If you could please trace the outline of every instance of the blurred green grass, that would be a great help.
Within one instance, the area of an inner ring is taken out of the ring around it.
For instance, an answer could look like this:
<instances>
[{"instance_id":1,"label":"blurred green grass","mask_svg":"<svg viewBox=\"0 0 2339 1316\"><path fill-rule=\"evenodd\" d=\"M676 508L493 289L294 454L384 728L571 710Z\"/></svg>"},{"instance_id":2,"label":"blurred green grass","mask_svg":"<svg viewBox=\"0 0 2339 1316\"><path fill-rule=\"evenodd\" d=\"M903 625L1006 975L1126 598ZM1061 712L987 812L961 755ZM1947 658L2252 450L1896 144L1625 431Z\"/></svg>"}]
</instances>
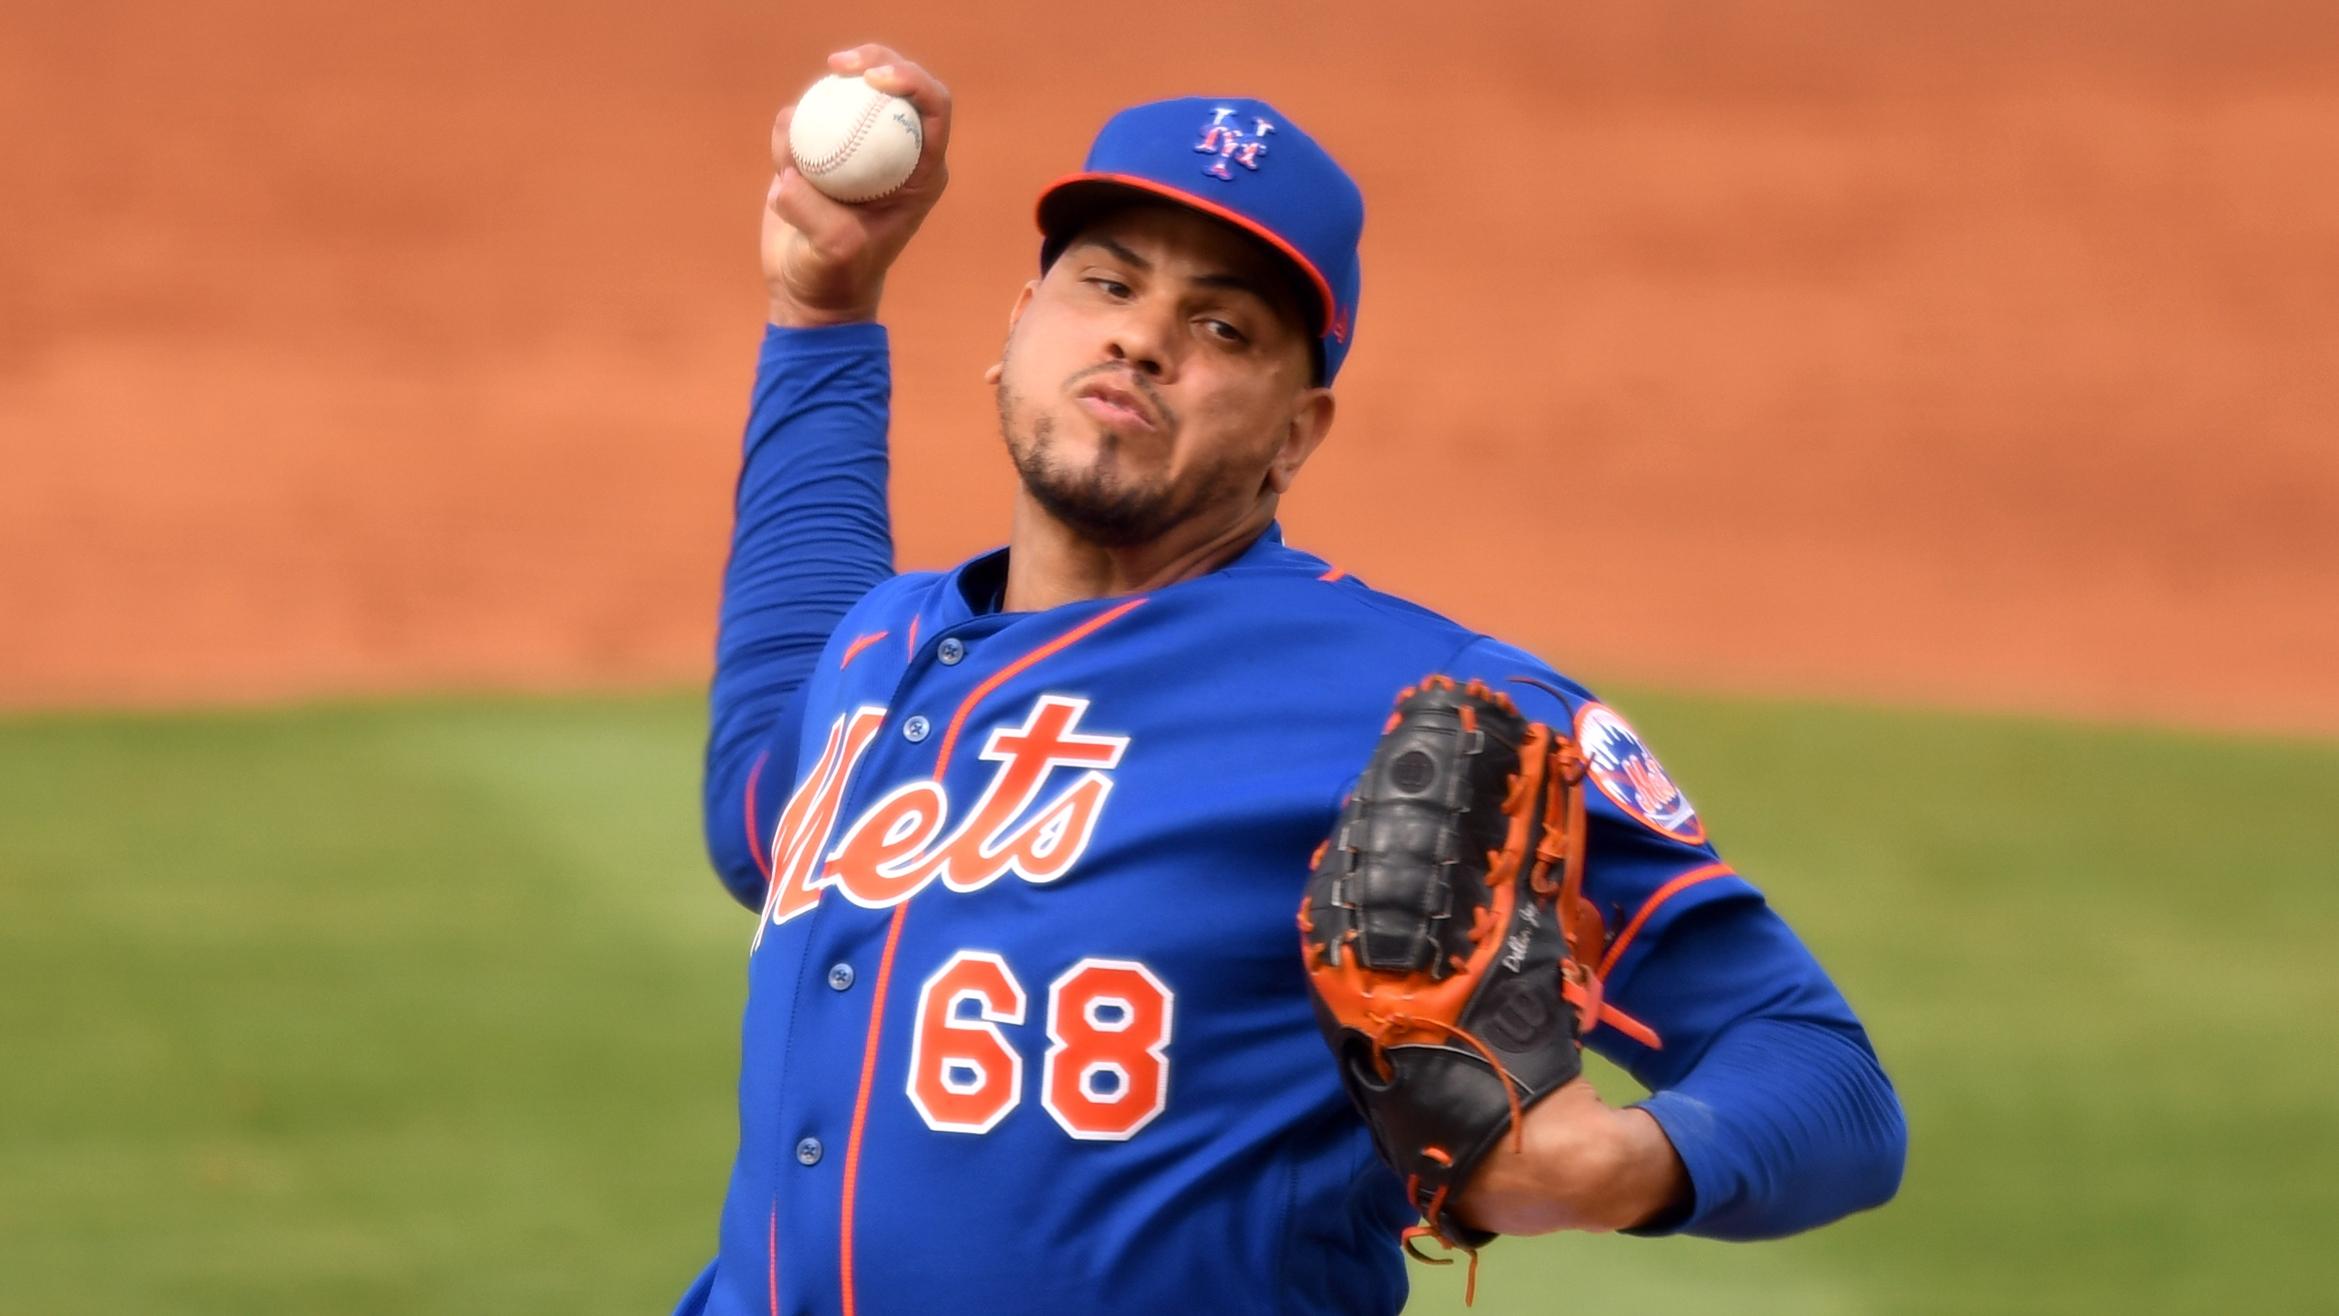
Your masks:
<instances>
[{"instance_id":1,"label":"blurred green grass","mask_svg":"<svg viewBox=\"0 0 2339 1316\"><path fill-rule=\"evenodd\" d=\"M746 922L703 869L694 822L700 703L682 695L585 700L454 700L247 713L17 717L0 722L0 1313L663 1312L708 1253L726 1169ZM1691 791L1725 849L1814 944L1867 1019L1909 1109L1915 1150L1899 1202L1827 1230L1762 1246L1578 1237L1506 1242L1486 1254L1477 1309L1805 1313L2331 1311L2339 1195L2339 886L2326 807L2339 798L2339 747L1925 714L1646 695L1623 700ZM1415 1313L1460 1312L1460 1274L1417 1267Z\"/></svg>"}]
</instances>

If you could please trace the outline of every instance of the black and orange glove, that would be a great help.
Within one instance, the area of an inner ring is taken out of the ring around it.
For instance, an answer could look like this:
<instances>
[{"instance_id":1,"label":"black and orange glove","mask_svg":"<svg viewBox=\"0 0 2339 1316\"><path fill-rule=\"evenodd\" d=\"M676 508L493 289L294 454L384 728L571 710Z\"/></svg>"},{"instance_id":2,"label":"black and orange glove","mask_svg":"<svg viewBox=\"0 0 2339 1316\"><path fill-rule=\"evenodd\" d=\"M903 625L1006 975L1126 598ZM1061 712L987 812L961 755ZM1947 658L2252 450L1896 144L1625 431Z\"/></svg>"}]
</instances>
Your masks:
<instances>
[{"instance_id":1,"label":"black and orange glove","mask_svg":"<svg viewBox=\"0 0 2339 1316\"><path fill-rule=\"evenodd\" d=\"M1472 1252L1494 1236L1459 1223L1446 1210L1482 1158L1519 1129L1525 1110L1581 1073L1579 1035L1599 1010L1597 983L1581 965L1597 962L1598 917L1579 895L1585 843L1584 757L1572 740L1522 716L1506 695L1434 675L1400 694L1385 732L1315 862L1298 920L1320 1024L1383 1158L1399 1172L1427 1225L1406 1232L1408 1251L1423 1233Z\"/></svg>"}]
</instances>

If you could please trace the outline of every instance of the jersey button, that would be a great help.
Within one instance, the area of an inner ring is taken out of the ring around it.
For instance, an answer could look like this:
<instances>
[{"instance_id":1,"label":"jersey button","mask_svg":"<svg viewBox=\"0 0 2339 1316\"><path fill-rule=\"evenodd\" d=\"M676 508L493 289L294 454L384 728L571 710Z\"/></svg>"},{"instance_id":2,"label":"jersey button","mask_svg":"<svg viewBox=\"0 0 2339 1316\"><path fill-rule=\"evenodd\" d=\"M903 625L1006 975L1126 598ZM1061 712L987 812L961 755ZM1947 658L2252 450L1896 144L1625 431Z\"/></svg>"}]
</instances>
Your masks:
<instances>
[{"instance_id":1,"label":"jersey button","mask_svg":"<svg viewBox=\"0 0 2339 1316\"><path fill-rule=\"evenodd\" d=\"M943 665L956 665L965 657L965 645L954 636L941 640L937 648L937 658Z\"/></svg>"},{"instance_id":2,"label":"jersey button","mask_svg":"<svg viewBox=\"0 0 2339 1316\"><path fill-rule=\"evenodd\" d=\"M823 1156L823 1146L819 1139L808 1136L799 1140L795 1147L795 1155L800 1164L809 1167L817 1164Z\"/></svg>"},{"instance_id":3,"label":"jersey button","mask_svg":"<svg viewBox=\"0 0 2339 1316\"><path fill-rule=\"evenodd\" d=\"M850 988L855 980L855 971L849 963L840 962L831 966L827 974L827 984L835 991L842 992Z\"/></svg>"},{"instance_id":4,"label":"jersey button","mask_svg":"<svg viewBox=\"0 0 2339 1316\"><path fill-rule=\"evenodd\" d=\"M913 743L922 742L930 733L930 723L924 716L912 716L905 721L902 728L902 733L907 740Z\"/></svg>"}]
</instances>

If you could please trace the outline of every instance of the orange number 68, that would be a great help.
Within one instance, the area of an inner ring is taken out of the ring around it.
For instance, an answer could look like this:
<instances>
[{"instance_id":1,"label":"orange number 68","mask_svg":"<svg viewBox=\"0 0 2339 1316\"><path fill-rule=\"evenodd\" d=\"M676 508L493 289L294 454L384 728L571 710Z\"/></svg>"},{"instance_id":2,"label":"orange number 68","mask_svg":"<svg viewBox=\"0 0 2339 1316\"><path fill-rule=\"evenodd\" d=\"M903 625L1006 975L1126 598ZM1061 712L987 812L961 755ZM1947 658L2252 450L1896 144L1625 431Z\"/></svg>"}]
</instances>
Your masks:
<instances>
[{"instance_id":1,"label":"orange number 68","mask_svg":"<svg viewBox=\"0 0 2339 1316\"><path fill-rule=\"evenodd\" d=\"M1150 970L1135 961L1089 957L1078 962L1049 985L1047 1031L1050 1041L1041 1076L1041 1105L1065 1132L1076 1139L1113 1141L1130 1138L1166 1109L1174 996ZM920 989L907 1092L928 1127L947 1132L986 1133L1022 1099L1023 1061L1001 1028L1025 1022L1026 993L1001 956L971 949L952 956Z\"/></svg>"}]
</instances>

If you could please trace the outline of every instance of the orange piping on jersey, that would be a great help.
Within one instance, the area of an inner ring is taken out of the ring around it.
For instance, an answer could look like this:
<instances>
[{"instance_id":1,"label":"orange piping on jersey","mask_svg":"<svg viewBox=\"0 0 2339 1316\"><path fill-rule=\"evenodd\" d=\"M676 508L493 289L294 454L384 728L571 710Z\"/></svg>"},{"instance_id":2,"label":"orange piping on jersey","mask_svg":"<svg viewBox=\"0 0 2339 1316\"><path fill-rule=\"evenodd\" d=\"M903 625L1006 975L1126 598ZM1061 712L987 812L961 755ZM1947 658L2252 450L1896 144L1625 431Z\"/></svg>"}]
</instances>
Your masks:
<instances>
[{"instance_id":1,"label":"orange piping on jersey","mask_svg":"<svg viewBox=\"0 0 2339 1316\"><path fill-rule=\"evenodd\" d=\"M1727 864L1715 863L1690 870L1675 877L1661 886L1644 902L1609 948L1600 965L1599 974L1604 979L1613 971L1638 932L1659 907L1682 891L1709 880L1735 874Z\"/></svg>"},{"instance_id":2,"label":"orange piping on jersey","mask_svg":"<svg viewBox=\"0 0 2339 1316\"><path fill-rule=\"evenodd\" d=\"M777 1292L776 1198L770 1211L767 1227L767 1291L770 1316L780 1316Z\"/></svg>"},{"instance_id":3,"label":"orange piping on jersey","mask_svg":"<svg viewBox=\"0 0 2339 1316\"><path fill-rule=\"evenodd\" d=\"M840 660L840 670L848 665L867 647L885 638L890 631L881 630L876 632L863 634L850 642Z\"/></svg>"},{"instance_id":4,"label":"orange piping on jersey","mask_svg":"<svg viewBox=\"0 0 2339 1316\"><path fill-rule=\"evenodd\" d=\"M758 781L769 755L768 751L759 756L752 767L745 789L745 831L751 857L768 883L772 875L770 863L757 832L756 823L756 802Z\"/></svg>"},{"instance_id":5,"label":"orange piping on jersey","mask_svg":"<svg viewBox=\"0 0 2339 1316\"><path fill-rule=\"evenodd\" d=\"M894 906L874 985L862 1067L848 1139L841 1199L840 1264L843 1316L856 1316L853 1253L855 1204L857 1193L857 1168L874 1073L876 1069L886 995L895 954L908 906L906 902Z\"/></svg>"},{"instance_id":6,"label":"orange piping on jersey","mask_svg":"<svg viewBox=\"0 0 2339 1316\"><path fill-rule=\"evenodd\" d=\"M857 1194L857 1170L882 1031L883 1014L895 953L910 904L906 901L894 906L873 989L862 1067L847 1143L842 1191L839 1258L843 1316L856 1316L853 1257L854 1211ZM1007 680L1118 619L1146 601L1142 595L1097 616L1023 655L982 682L957 708L941 742L934 776L941 779L964 721L973 707ZM914 658L917 619L913 617L909 640Z\"/></svg>"},{"instance_id":7,"label":"orange piping on jersey","mask_svg":"<svg viewBox=\"0 0 2339 1316\"><path fill-rule=\"evenodd\" d=\"M908 660L914 661L916 657L921 616L913 615L906 637L906 650Z\"/></svg>"},{"instance_id":8,"label":"orange piping on jersey","mask_svg":"<svg viewBox=\"0 0 2339 1316\"><path fill-rule=\"evenodd\" d=\"M967 695L955 712L940 743L934 775L938 780L943 774L965 720L973 707L1002 684L1038 662L1066 648L1114 621L1146 602L1146 597L1140 596L1099 615L1025 654L990 676Z\"/></svg>"},{"instance_id":9,"label":"orange piping on jersey","mask_svg":"<svg viewBox=\"0 0 2339 1316\"><path fill-rule=\"evenodd\" d=\"M1344 569L1334 566L1329 568L1316 579L1322 582L1333 582L1342 578L1347 574Z\"/></svg>"}]
</instances>

